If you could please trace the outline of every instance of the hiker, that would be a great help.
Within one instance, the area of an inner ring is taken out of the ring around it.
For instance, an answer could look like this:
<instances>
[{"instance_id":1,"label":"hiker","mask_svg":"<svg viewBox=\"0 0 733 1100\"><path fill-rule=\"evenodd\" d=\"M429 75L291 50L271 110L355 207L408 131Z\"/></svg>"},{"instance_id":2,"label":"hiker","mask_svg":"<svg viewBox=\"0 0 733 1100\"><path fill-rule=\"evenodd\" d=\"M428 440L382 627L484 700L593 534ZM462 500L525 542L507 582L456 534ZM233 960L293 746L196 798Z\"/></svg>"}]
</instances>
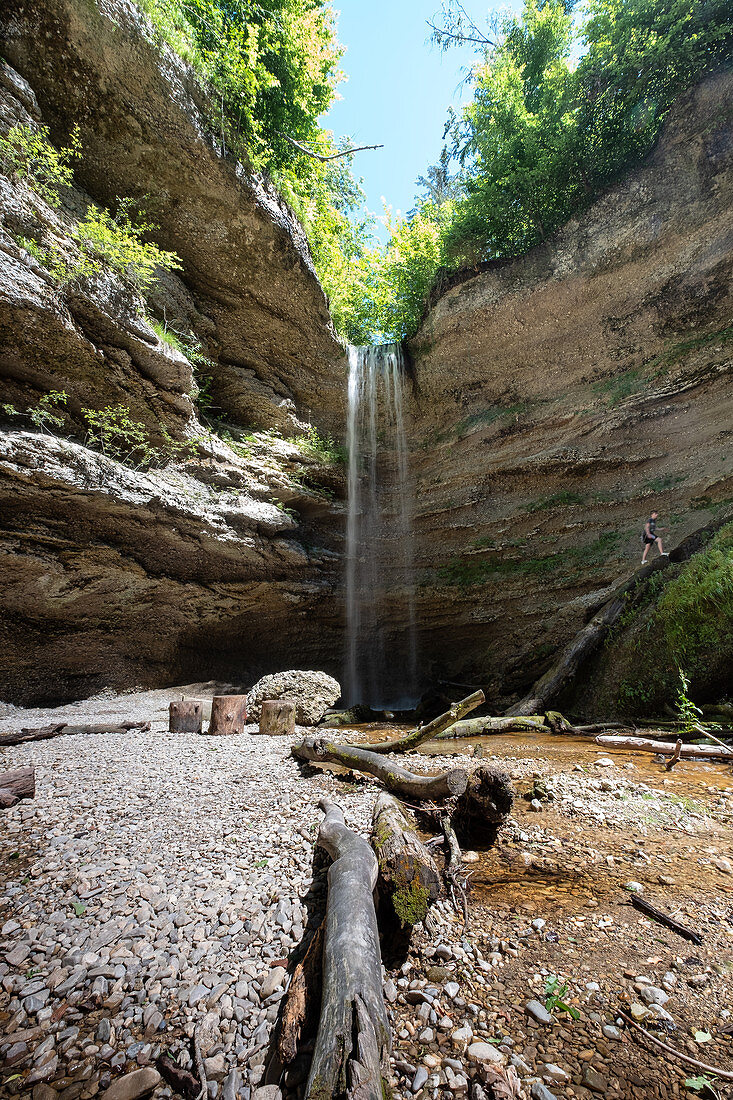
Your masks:
<instances>
[{"instance_id":1,"label":"hiker","mask_svg":"<svg viewBox=\"0 0 733 1100\"><path fill-rule=\"evenodd\" d=\"M656 523L658 516L657 512L653 510L644 528L642 535L642 540L644 547L641 565L645 564L650 547L656 543L660 557L669 555L664 551L661 538L656 533Z\"/></svg>"}]
</instances>

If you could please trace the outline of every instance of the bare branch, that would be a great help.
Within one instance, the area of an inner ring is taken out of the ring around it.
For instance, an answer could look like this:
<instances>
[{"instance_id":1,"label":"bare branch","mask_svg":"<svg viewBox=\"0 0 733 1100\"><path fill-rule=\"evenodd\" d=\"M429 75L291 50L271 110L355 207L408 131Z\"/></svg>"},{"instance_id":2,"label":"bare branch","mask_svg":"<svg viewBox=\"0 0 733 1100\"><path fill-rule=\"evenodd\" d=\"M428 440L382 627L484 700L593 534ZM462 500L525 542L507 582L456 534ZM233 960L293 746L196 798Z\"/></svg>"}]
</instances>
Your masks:
<instances>
[{"instance_id":1,"label":"bare branch","mask_svg":"<svg viewBox=\"0 0 733 1100\"><path fill-rule=\"evenodd\" d=\"M308 148L289 136L281 133L282 137L301 152L323 163L329 161L337 159L354 153L360 151L377 149L385 147L382 145L367 145L359 147L354 147L331 154L322 154Z\"/></svg>"},{"instance_id":2,"label":"bare branch","mask_svg":"<svg viewBox=\"0 0 733 1100\"><path fill-rule=\"evenodd\" d=\"M485 46L495 47L496 43L487 37L482 35L478 37L471 36L460 33L454 33L442 28L437 27L432 21L426 20L427 25L433 30L436 42L440 45L440 39L447 38L462 43L473 43Z\"/></svg>"}]
</instances>

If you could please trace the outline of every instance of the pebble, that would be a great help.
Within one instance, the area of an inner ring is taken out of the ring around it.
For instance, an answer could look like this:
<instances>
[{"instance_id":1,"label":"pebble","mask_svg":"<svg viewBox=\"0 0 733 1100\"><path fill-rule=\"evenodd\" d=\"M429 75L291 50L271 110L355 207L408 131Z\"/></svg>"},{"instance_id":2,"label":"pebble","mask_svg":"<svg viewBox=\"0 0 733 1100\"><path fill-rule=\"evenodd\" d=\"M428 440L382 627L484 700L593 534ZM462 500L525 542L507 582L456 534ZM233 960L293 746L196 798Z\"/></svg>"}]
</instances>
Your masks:
<instances>
[{"instance_id":1,"label":"pebble","mask_svg":"<svg viewBox=\"0 0 733 1100\"><path fill-rule=\"evenodd\" d=\"M582 1078L584 1084L593 1091L599 1093L606 1093L608 1087L605 1079L591 1064L584 1067Z\"/></svg>"},{"instance_id":2,"label":"pebble","mask_svg":"<svg viewBox=\"0 0 733 1100\"><path fill-rule=\"evenodd\" d=\"M602 1027L602 1033L606 1038L614 1040L621 1040L621 1033L617 1027L613 1025L607 1024Z\"/></svg>"},{"instance_id":3,"label":"pebble","mask_svg":"<svg viewBox=\"0 0 733 1100\"><path fill-rule=\"evenodd\" d=\"M467 1053L468 1058L472 1061L487 1063L502 1063L506 1060L501 1053L494 1045L483 1042L476 1042L468 1046Z\"/></svg>"},{"instance_id":4,"label":"pebble","mask_svg":"<svg viewBox=\"0 0 733 1100\"><path fill-rule=\"evenodd\" d=\"M552 1063L548 1063L544 1065L542 1072L544 1078L552 1083L565 1083L569 1078L569 1074L560 1067Z\"/></svg>"},{"instance_id":5,"label":"pebble","mask_svg":"<svg viewBox=\"0 0 733 1100\"><path fill-rule=\"evenodd\" d=\"M537 1022L548 1025L553 1022L552 1017L543 1005L537 999L532 999L526 1005L526 1010Z\"/></svg>"},{"instance_id":6,"label":"pebble","mask_svg":"<svg viewBox=\"0 0 733 1100\"><path fill-rule=\"evenodd\" d=\"M161 1083L161 1075L151 1067L146 1067L127 1074L119 1078L104 1092L102 1100L137 1100L150 1094Z\"/></svg>"},{"instance_id":7,"label":"pebble","mask_svg":"<svg viewBox=\"0 0 733 1100\"><path fill-rule=\"evenodd\" d=\"M531 1087L530 1093L532 1100L557 1100L556 1096L541 1082L534 1082Z\"/></svg>"},{"instance_id":8,"label":"pebble","mask_svg":"<svg viewBox=\"0 0 733 1100\"><path fill-rule=\"evenodd\" d=\"M669 994L662 989L651 985L644 985L639 991L640 998L647 1005L665 1005L669 999Z\"/></svg>"},{"instance_id":9,"label":"pebble","mask_svg":"<svg viewBox=\"0 0 733 1100\"><path fill-rule=\"evenodd\" d=\"M419 1092L427 1082L429 1076L428 1069L424 1066L420 1066L416 1071L413 1078L411 1086L412 1092L415 1093Z\"/></svg>"},{"instance_id":10,"label":"pebble","mask_svg":"<svg viewBox=\"0 0 733 1100\"><path fill-rule=\"evenodd\" d=\"M624 888L629 892L640 893L644 892L644 885L634 880L631 880L626 883Z\"/></svg>"}]
</instances>

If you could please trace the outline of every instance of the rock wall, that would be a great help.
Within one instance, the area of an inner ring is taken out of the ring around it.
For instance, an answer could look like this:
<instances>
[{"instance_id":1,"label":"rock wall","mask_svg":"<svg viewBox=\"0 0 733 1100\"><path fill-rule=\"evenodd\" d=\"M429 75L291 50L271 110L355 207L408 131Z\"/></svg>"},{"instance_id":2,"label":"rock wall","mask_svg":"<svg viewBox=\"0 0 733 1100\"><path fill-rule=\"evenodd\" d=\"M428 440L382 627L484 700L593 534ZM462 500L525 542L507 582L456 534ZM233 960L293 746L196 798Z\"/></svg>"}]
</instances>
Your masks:
<instances>
[{"instance_id":1,"label":"rock wall","mask_svg":"<svg viewBox=\"0 0 733 1100\"><path fill-rule=\"evenodd\" d=\"M58 146L67 143L72 126L79 124L83 156L57 210L22 183L0 173L0 403L31 410L51 390L67 391L62 439L11 415L0 433L0 500L4 583L0 635L4 655L0 698L13 702L48 702L82 697L102 688L182 682L193 668L247 687L264 673L295 666L340 672L341 620L336 592L340 578L333 528L340 526L343 473L301 442L308 421L325 433L343 424L346 367L300 226L267 182L219 153L204 126L199 89L179 59L155 44L148 24L126 0L97 5L83 0L52 0L39 6L12 2L3 7L0 76L0 126L47 124ZM144 197L148 213L160 226L156 241L181 256L182 271L162 275L146 303L111 271L59 288L32 245L41 241L73 253L72 227L93 203L108 207L120 196ZM197 458L142 472L86 447L83 407L98 409L122 402L159 444L164 430L176 441L201 436ZM149 324L148 313L196 339L207 356L215 415L240 443L230 447L197 420L195 369L187 357L162 341Z\"/></svg>"},{"instance_id":2,"label":"rock wall","mask_svg":"<svg viewBox=\"0 0 733 1100\"><path fill-rule=\"evenodd\" d=\"M494 706L506 703L544 671L552 653L575 633L608 590L640 563L640 530L653 507L673 544L711 518L733 498L732 272L733 262L733 75L721 72L681 99L668 121L658 145L644 165L546 243L525 256L455 282L433 305L411 347L414 373L413 462L417 480L417 551L423 666L431 677L488 685Z\"/></svg>"}]
</instances>

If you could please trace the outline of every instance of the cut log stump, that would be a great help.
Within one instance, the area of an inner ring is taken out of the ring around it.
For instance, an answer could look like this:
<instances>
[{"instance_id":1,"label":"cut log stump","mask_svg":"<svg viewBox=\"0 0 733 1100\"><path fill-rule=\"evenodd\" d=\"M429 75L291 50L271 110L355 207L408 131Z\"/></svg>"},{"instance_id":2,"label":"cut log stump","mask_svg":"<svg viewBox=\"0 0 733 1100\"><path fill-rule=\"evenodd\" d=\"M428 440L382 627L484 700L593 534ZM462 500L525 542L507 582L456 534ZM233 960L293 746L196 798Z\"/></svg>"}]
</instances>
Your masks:
<instances>
[{"instance_id":1,"label":"cut log stump","mask_svg":"<svg viewBox=\"0 0 733 1100\"><path fill-rule=\"evenodd\" d=\"M170 702L169 709L169 731L176 733L191 733L200 734L202 730L203 714L203 700L179 700Z\"/></svg>"},{"instance_id":2,"label":"cut log stump","mask_svg":"<svg viewBox=\"0 0 733 1100\"><path fill-rule=\"evenodd\" d=\"M453 825L460 837L474 844L492 844L500 827L510 814L514 799L514 793L509 774L489 764L478 768L469 776L466 792L459 798L452 820Z\"/></svg>"},{"instance_id":3,"label":"cut log stump","mask_svg":"<svg viewBox=\"0 0 733 1100\"><path fill-rule=\"evenodd\" d=\"M305 1093L306 1100L381 1100L388 1095L390 1032L383 996L380 947L373 895L378 873L377 861L368 841L345 826L343 813L337 806L322 799L320 806L325 815L316 841L334 860L328 872L328 895L323 948L323 987L319 1027Z\"/></svg>"},{"instance_id":4,"label":"cut log stump","mask_svg":"<svg viewBox=\"0 0 733 1100\"><path fill-rule=\"evenodd\" d=\"M208 731L209 735L228 735L242 733L247 721L247 695L231 695L227 696L213 696L211 719Z\"/></svg>"},{"instance_id":5,"label":"cut log stump","mask_svg":"<svg viewBox=\"0 0 733 1100\"><path fill-rule=\"evenodd\" d=\"M295 730L296 704L294 700L284 699L276 700L263 700L261 706L261 713L259 725L259 733L273 736L294 735Z\"/></svg>"},{"instance_id":6,"label":"cut log stump","mask_svg":"<svg viewBox=\"0 0 733 1100\"><path fill-rule=\"evenodd\" d=\"M15 805L23 799L35 797L35 774L33 766L27 766L0 774L0 808L6 809Z\"/></svg>"},{"instance_id":7,"label":"cut log stump","mask_svg":"<svg viewBox=\"0 0 733 1100\"><path fill-rule=\"evenodd\" d=\"M373 814L372 841L379 867L380 885L389 896L395 913L402 927L415 925L424 920L430 903L439 898L441 886L440 875L435 861L406 818L397 800L386 792L378 796Z\"/></svg>"}]
</instances>

